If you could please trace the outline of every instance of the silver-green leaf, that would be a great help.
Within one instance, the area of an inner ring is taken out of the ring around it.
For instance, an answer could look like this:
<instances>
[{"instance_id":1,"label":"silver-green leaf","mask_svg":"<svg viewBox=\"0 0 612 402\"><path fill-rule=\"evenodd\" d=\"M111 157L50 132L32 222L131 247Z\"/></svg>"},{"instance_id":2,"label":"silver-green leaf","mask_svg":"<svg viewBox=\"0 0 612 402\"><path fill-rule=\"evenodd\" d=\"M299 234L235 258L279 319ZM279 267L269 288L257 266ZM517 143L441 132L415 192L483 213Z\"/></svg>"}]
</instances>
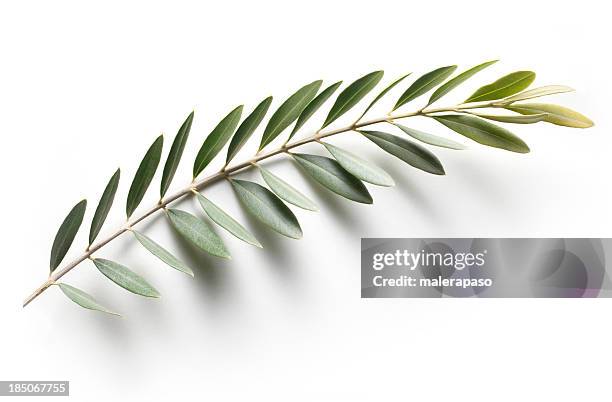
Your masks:
<instances>
[{"instance_id":1,"label":"silver-green leaf","mask_svg":"<svg viewBox=\"0 0 612 402\"><path fill-rule=\"evenodd\" d=\"M60 264L72 244L77 233L81 225L86 210L87 200L82 200L73 207L60 226L54 240L51 251L50 258L50 271L53 272Z\"/></svg>"},{"instance_id":2,"label":"silver-green leaf","mask_svg":"<svg viewBox=\"0 0 612 402\"><path fill-rule=\"evenodd\" d=\"M259 165L257 165L265 182L276 195L285 201L306 210L314 211L318 211L318 207L315 203L294 187L268 170Z\"/></svg>"},{"instance_id":3,"label":"silver-green leaf","mask_svg":"<svg viewBox=\"0 0 612 402\"><path fill-rule=\"evenodd\" d=\"M506 109L525 115L531 115L545 113L546 115L544 121L557 125L576 128L586 128L591 127L595 124L589 118L571 109L561 106L552 104L530 103L525 104L513 104L509 106L506 106Z\"/></svg>"},{"instance_id":4,"label":"silver-green leaf","mask_svg":"<svg viewBox=\"0 0 612 402\"><path fill-rule=\"evenodd\" d=\"M428 102L427 107L442 97L467 80L479 72L493 64L499 60L493 60L478 65L467 70L453 78L448 81L439 87L431 96Z\"/></svg>"},{"instance_id":5,"label":"silver-green leaf","mask_svg":"<svg viewBox=\"0 0 612 402\"><path fill-rule=\"evenodd\" d=\"M348 151L328 143L322 143L330 153L343 168L358 179L377 185L384 186L392 186L395 184L391 176L381 168L362 158Z\"/></svg>"},{"instance_id":6,"label":"silver-green leaf","mask_svg":"<svg viewBox=\"0 0 612 402\"><path fill-rule=\"evenodd\" d=\"M293 213L276 195L266 188L256 183L248 181L233 179L231 182L238 197L248 211L250 213L261 222L277 232L283 235L291 238L298 239L302 237L302 231L298 221Z\"/></svg>"},{"instance_id":7,"label":"silver-green leaf","mask_svg":"<svg viewBox=\"0 0 612 402\"><path fill-rule=\"evenodd\" d=\"M476 102L501 99L515 94L525 89L534 81L536 74L531 71L518 71L509 74L488 85L483 86L474 92L465 102Z\"/></svg>"},{"instance_id":8,"label":"silver-green leaf","mask_svg":"<svg viewBox=\"0 0 612 402\"><path fill-rule=\"evenodd\" d=\"M388 133L377 131L360 131L363 135L384 150L412 166L426 172L438 175L444 175L445 173L443 166L437 157L427 149L418 144L412 142L405 139Z\"/></svg>"},{"instance_id":9,"label":"silver-green leaf","mask_svg":"<svg viewBox=\"0 0 612 402\"><path fill-rule=\"evenodd\" d=\"M526 100L550 95L571 92L575 90L567 86L559 85L550 85L548 86L544 86L521 92L515 95L503 99L500 103L509 104L514 102Z\"/></svg>"},{"instance_id":10,"label":"silver-green leaf","mask_svg":"<svg viewBox=\"0 0 612 402\"><path fill-rule=\"evenodd\" d=\"M230 142L226 159L226 164L230 162L252 135L264 118L272 102L273 97L269 96L261 102L259 104L250 115L245 118L236 131Z\"/></svg>"},{"instance_id":11,"label":"silver-green leaf","mask_svg":"<svg viewBox=\"0 0 612 402\"><path fill-rule=\"evenodd\" d=\"M160 297L160 293L143 278L126 267L113 261L99 258L96 258L92 260L100 272L112 281L121 287L131 292L142 296L156 298Z\"/></svg>"},{"instance_id":12,"label":"silver-green leaf","mask_svg":"<svg viewBox=\"0 0 612 402\"><path fill-rule=\"evenodd\" d=\"M200 249L210 254L218 257L230 259L230 255L221 239L212 229L207 223L195 216L187 212L176 209L168 209L167 214L174 228L186 239Z\"/></svg>"},{"instance_id":13,"label":"silver-green leaf","mask_svg":"<svg viewBox=\"0 0 612 402\"><path fill-rule=\"evenodd\" d=\"M425 74L418 78L400 97L393 109L395 110L409 102L426 93L444 81L455 71L457 67L455 64L451 66L447 66L436 69Z\"/></svg>"},{"instance_id":14,"label":"silver-green leaf","mask_svg":"<svg viewBox=\"0 0 612 402\"><path fill-rule=\"evenodd\" d=\"M519 124L531 124L546 120L547 113L543 113L528 115L495 115L472 112L469 114L485 119L500 122L506 123Z\"/></svg>"},{"instance_id":15,"label":"silver-green leaf","mask_svg":"<svg viewBox=\"0 0 612 402\"><path fill-rule=\"evenodd\" d=\"M176 135L168 155L163 171L160 188L160 198L163 198L169 188L180 162L191 128L194 116L193 110L188 116L179 129Z\"/></svg>"},{"instance_id":16,"label":"silver-green leaf","mask_svg":"<svg viewBox=\"0 0 612 402\"><path fill-rule=\"evenodd\" d=\"M384 71L375 71L358 79L352 83L345 89L341 92L335 102L327 116L323 124L322 128L326 127L347 112L366 96L380 81L384 75Z\"/></svg>"},{"instance_id":17,"label":"silver-green leaf","mask_svg":"<svg viewBox=\"0 0 612 402\"><path fill-rule=\"evenodd\" d=\"M297 119L304 109L316 95L322 83L320 79L302 87L288 98L275 112L270 119L264 131L260 145L258 150L262 149L271 142L285 129Z\"/></svg>"},{"instance_id":18,"label":"silver-green leaf","mask_svg":"<svg viewBox=\"0 0 612 402\"><path fill-rule=\"evenodd\" d=\"M231 137L239 122L243 109L243 105L240 105L227 114L217 125L206 138L199 151L196 157L193 168L193 178L197 177L214 158L220 151Z\"/></svg>"},{"instance_id":19,"label":"silver-green leaf","mask_svg":"<svg viewBox=\"0 0 612 402\"><path fill-rule=\"evenodd\" d=\"M353 201L366 204L372 204L373 200L365 185L358 179L345 170L337 161L329 158L316 155L304 154L297 154L291 154L295 159L313 179L333 192L346 198Z\"/></svg>"},{"instance_id":20,"label":"silver-green leaf","mask_svg":"<svg viewBox=\"0 0 612 402\"><path fill-rule=\"evenodd\" d=\"M338 81L325 89L312 100L303 110L298 118L294 128L290 134L289 139L291 139L294 135L306 122L332 95L338 88L342 83L342 81Z\"/></svg>"},{"instance_id":21,"label":"silver-green leaf","mask_svg":"<svg viewBox=\"0 0 612 402\"><path fill-rule=\"evenodd\" d=\"M529 147L518 137L509 131L496 125L474 116L464 115L441 115L432 117L437 121L454 131L471 139L481 144L514 152L525 153L529 152Z\"/></svg>"},{"instance_id":22,"label":"silver-green leaf","mask_svg":"<svg viewBox=\"0 0 612 402\"><path fill-rule=\"evenodd\" d=\"M99 233L105 221L112 206L116 192L117 191L120 178L120 169L117 169L107 184L96 209L91 225L89 235L89 245L91 245Z\"/></svg>"},{"instance_id":23,"label":"silver-green leaf","mask_svg":"<svg viewBox=\"0 0 612 402\"><path fill-rule=\"evenodd\" d=\"M444 148L456 150L461 150L466 149L466 146L462 144L449 139L431 134L396 123L392 123L396 126L402 130L406 134L410 136L415 139L427 144Z\"/></svg>"},{"instance_id":24,"label":"silver-green leaf","mask_svg":"<svg viewBox=\"0 0 612 402\"><path fill-rule=\"evenodd\" d=\"M163 147L163 135L160 135L149 148L138 168L129 190L126 206L126 214L128 218L131 216L142 200L154 176L160 161Z\"/></svg>"},{"instance_id":25,"label":"silver-green leaf","mask_svg":"<svg viewBox=\"0 0 612 402\"><path fill-rule=\"evenodd\" d=\"M411 73L407 73L394 81L382 90L373 100L368 106L357 120L357 121L361 120L372 107L390 91L407 77L412 74Z\"/></svg>"},{"instance_id":26,"label":"silver-green leaf","mask_svg":"<svg viewBox=\"0 0 612 402\"><path fill-rule=\"evenodd\" d=\"M57 283L58 286L65 295L71 300L78 305L86 309L98 311L106 313L113 315L120 316L120 314L114 312L99 304L92 296L81 290L65 283Z\"/></svg>"},{"instance_id":27,"label":"silver-green leaf","mask_svg":"<svg viewBox=\"0 0 612 402\"><path fill-rule=\"evenodd\" d=\"M192 277L195 277L192 269L160 245L145 235L133 229L132 232L140 244L155 256L171 267Z\"/></svg>"},{"instance_id":28,"label":"silver-green leaf","mask_svg":"<svg viewBox=\"0 0 612 402\"><path fill-rule=\"evenodd\" d=\"M249 244L262 248L262 246L258 240L243 226L224 211L200 193L195 193L202 208L210 218L212 220L237 238L244 241Z\"/></svg>"}]
</instances>

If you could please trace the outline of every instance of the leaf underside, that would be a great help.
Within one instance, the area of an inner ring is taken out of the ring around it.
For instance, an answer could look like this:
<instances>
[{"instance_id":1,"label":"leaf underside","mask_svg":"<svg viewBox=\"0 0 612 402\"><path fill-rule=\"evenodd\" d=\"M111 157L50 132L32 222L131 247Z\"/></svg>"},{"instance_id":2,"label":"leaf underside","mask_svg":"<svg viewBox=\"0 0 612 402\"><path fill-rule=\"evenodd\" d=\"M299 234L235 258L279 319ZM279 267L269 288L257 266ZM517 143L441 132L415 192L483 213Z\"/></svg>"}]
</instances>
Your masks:
<instances>
[{"instance_id":1,"label":"leaf underside","mask_svg":"<svg viewBox=\"0 0 612 402\"><path fill-rule=\"evenodd\" d=\"M389 174L382 169L370 162L348 151L328 143L322 143L334 158L344 169L357 178L375 185L386 186L393 186L395 183Z\"/></svg>"},{"instance_id":2,"label":"leaf underside","mask_svg":"<svg viewBox=\"0 0 612 402\"><path fill-rule=\"evenodd\" d=\"M160 297L160 293L143 278L126 267L113 261L99 258L96 258L92 260L99 271L109 279L121 287L131 292L142 296L156 298Z\"/></svg>"},{"instance_id":3,"label":"leaf underside","mask_svg":"<svg viewBox=\"0 0 612 402\"><path fill-rule=\"evenodd\" d=\"M221 239L212 229L207 223L195 216L187 212L176 209L167 209L167 215L176 231L198 248L212 255L222 258L231 259L230 255Z\"/></svg>"},{"instance_id":4,"label":"leaf underside","mask_svg":"<svg viewBox=\"0 0 612 402\"><path fill-rule=\"evenodd\" d=\"M259 165L257 165L265 182L275 194L283 200L294 205L306 210L314 211L318 211L317 205L305 195L285 181L268 170Z\"/></svg>"},{"instance_id":5,"label":"leaf underside","mask_svg":"<svg viewBox=\"0 0 612 402\"><path fill-rule=\"evenodd\" d=\"M194 276L193 270L160 245L145 235L133 229L132 231L135 237L140 244L160 260L171 267L192 277Z\"/></svg>"},{"instance_id":6,"label":"leaf underside","mask_svg":"<svg viewBox=\"0 0 612 402\"><path fill-rule=\"evenodd\" d=\"M415 129L396 123L393 124L401 129L404 133L424 143L435 146L450 149L458 150L462 150L466 148L466 146L462 144L446 138L434 135Z\"/></svg>"},{"instance_id":7,"label":"leaf underside","mask_svg":"<svg viewBox=\"0 0 612 402\"><path fill-rule=\"evenodd\" d=\"M561 106L552 104L532 103L528 103L526 104L513 104L509 106L506 106L506 109L525 115L531 115L545 113L544 121L557 125L575 128L586 128L591 127L595 124L589 118L571 109Z\"/></svg>"},{"instance_id":8,"label":"leaf underside","mask_svg":"<svg viewBox=\"0 0 612 402\"><path fill-rule=\"evenodd\" d=\"M81 290L65 283L59 283L57 284L63 293L65 295L71 300L78 305L86 309L98 311L106 313L113 315L120 316L120 314L114 312L99 304L92 296Z\"/></svg>"}]
</instances>

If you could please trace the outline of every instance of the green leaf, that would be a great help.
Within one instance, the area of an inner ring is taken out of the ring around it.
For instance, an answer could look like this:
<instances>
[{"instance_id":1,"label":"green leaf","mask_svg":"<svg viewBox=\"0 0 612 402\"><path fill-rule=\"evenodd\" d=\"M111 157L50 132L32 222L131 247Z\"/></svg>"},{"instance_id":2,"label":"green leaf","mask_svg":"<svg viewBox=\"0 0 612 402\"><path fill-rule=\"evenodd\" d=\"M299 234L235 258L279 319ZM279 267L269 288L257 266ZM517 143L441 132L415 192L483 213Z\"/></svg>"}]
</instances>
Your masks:
<instances>
[{"instance_id":1,"label":"green leaf","mask_svg":"<svg viewBox=\"0 0 612 402\"><path fill-rule=\"evenodd\" d=\"M581 114L571 109L557 105L552 104L530 103L525 104L519 104L508 106L506 106L506 109L525 115L530 115L535 114L546 113L545 121L557 125L578 128L587 128L594 125L593 121Z\"/></svg>"},{"instance_id":2,"label":"green leaf","mask_svg":"<svg viewBox=\"0 0 612 402\"><path fill-rule=\"evenodd\" d=\"M86 210L87 200L82 200L73 207L62 223L55 237L52 247L50 257L50 271L53 272L59 265L65 256L71 245L81 225Z\"/></svg>"},{"instance_id":3,"label":"green leaf","mask_svg":"<svg viewBox=\"0 0 612 402\"><path fill-rule=\"evenodd\" d=\"M194 274L191 268L190 268L176 257L160 245L154 241L150 238L143 234L134 230L131 230L134 235L140 244L155 256L159 258L163 262L175 269L179 271L194 277Z\"/></svg>"},{"instance_id":4,"label":"green leaf","mask_svg":"<svg viewBox=\"0 0 612 402\"><path fill-rule=\"evenodd\" d=\"M529 152L529 148L521 139L505 129L474 116L462 115L441 115L432 117L450 129L475 141L484 145L503 149L514 152L523 153Z\"/></svg>"},{"instance_id":5,"label":"green leaf","mask_svg":"<svg viewBox=\"0 0 612 402\"><path fill-rule=\"evenodd\" d=\"M437 157L427 149L417 144L400 137L388 133L377 131L360 131L363 135L384 150L412 166L426 172L438 175L444 175L445 173L443 166Z\"/></svg>"},{"instance_id":6,"label":"green leaf","mask_svg":"<svg viewBox=\"0 0 612 402\"><path fill-rule=\"evenodd\" d=\"M79 289L67 284L63 283L57 283L62 292L71 300L78 305L82 307L90 310L94 310L106 313L113 315L120 316L120 314L112 311L101 305L90 295Z\"/></svg>"},{"instance_id":7,"label":"green leaf","mask_svg":"<svg viewBox=\"0 0 612 402\"><path fill-rule=\"evenodd\" d=\"M89 238L89 245L91 245L99 233L103 225L112 206L116 192L117 191L120 178L120 169L117 169L109 181L105 189L99 202L93 217L90 229Z\"/></svg>"},{"instance_id":8,"label":"green leaf","mask_svg":"<svg viewBox=\"0 0 612 402\"><path fill-rule=\"evenodd\" d=\"M268 170L259 165L257 165L265 182L276 195L285 201L306 210L314 211L318 211L318 208L314 202L288 183Z\"/></svg>"},{"instance_id":9,"label":"green leaf","mask_svg":"<svg viewBox=\"0 0 612 402\"><path fill-rule=\"evenodd\" d=\"M518 101L521 101L539 97L562 93L571 92L575 90L567 86L559 85L550 85L548 86L544 86L521 92L513 96L504 99L499 103L508 104Z\"/></svg>"},{"instance_id":10,"label":"green leaf","mask_svg":"<svg viewBox=\"0 0 612 402\"><path fill-rule=\"evenodd\" d=\"M314 155L293 153L295 154L291 154L310 176L322 185L333 192L346 198L360 203L369 204L373 203L372 197L363 183L340 166L338 162L330 158Z\"/></svg>"},{"instance_id":11,"label":"green leaf","mask_svg":"<svg viewBox=\"0 0 612 402\"><path fill-rule=\"evenodd\" d=\"M306 122L331 96L338 88L342 83L342 81L338 81L328 87L324 90L311 101L304 109L301 113L297 120L296 124L289 137L290 140L294 135Z\"/></svg>"},{"instance_id":12,"label":"green leaf","mask_svg":"<svg viewBox=\"0 0 612 402\"><path fill-rule=\"evenodd\" d=\"M452 65L436 69L425 74L417 79L401 96L392 110L395 110L407 103L426 93L444 81L455 71L457 67L456 65Z\"/></svg>"},{"instance_id":13,"label":"green leaf","mask_svg":"<svg viewBox=\"0 0 612 402\"><path fill-rule=\"evenodd\" d=\"M143 278L126 267L113 261L99 258L96 258L92 260L101 273L121 287L133 293L147 297L157 298L161 296L158 291L154 288Z\"/></svg>"},{"instance_id":14,"label":"green leaf","mask_svg":"<svg viewBox=\"0 0 612 402\"><path fill-rule=\"evenodd\" d=\"M343 149L327 143L322 143L330 153L343 168L358 179L377 185L384 186L393 186L395 183L389 174L382 169L368 161L363 159L358 156Z\"/></svg>"},{"instance_id":15,"label":"green leaf","mask_svg":"<svg viewBox=\"0 0 612 402\"><path fill-rule=\"evenodd\" d=\"M401 125L402 124L392 123L399 128L405 133L413 138L430 145L451 149L458 150L462 150L466 148L463 144L441 137L437 136L411 128Z\"/></svg>"},{"instance_id":16,"label":"green leaf","mask_svg":"<svg viewBox=\"0 0 612 402\"><path fill-rule=\"evenodd\" d=\"M140 164L131 185L128 195L126 206L126 213L128 218L131 216L142 200L154 176L161 158L161 156L163 145L163 135L160 135L154 142L148 150Z\"/></svg>"},{"instance_id":17,"label":"green leaf","mask_svg":"<svg viewBox=\"0 0 612 402\"><path fill-rule=\"evenodd\" d=\"M243 226L220 208L205 197L199 193L195 193L202 208L213 221L225 229L239 239L244 241L249 244L262 248L262 246L256 238Z\"/></svg>"},{"instance_id":18,"label":"green leaf","mask_svg":"<svg viewBox=\"0 0 612 402\"><path fill-rule=\"evenodd\" d=\"M269 96L261 102L253 111L250 115L245 118L238 128L229 145L226 161L226 164L230 162L248 140L260 124L265 116L272 102L273 97Z\"/></svg>"},{"instance_id":19,"label":"green leaf","mask_svg":"<svg viewBox=\"0 0 612 402\"><path fill-rule=\"evenodd\" d=\"M475 91L465 102L475 102L500 99L513 95L525 89L534 81L536 74L531 71L518 71L509 74L490 84L484 86Z\"/></svg>"},{"instance_id":20,"label":"green leaf","mask_svg":"<svg viewBox=\"0 0 612 402\"><path fill-rule=\"evenodd\" d=\"M298 118L304 109L316 95L322 83L320 79L302 87L287 99L275 112L270 119L265 129L259 148L261 150L272 141L285 129Z\"/></svg>"},{"instance_id":21,"label":"green leaf","mask_svg":"<svg viewBox=\"0 0 612 402\"><path fill-rule=\"evenodd\" d=\"M194 163L193 172L193 178L197 177L214 158L220 151L230 138L239 123L243 108L243 105L240 105L227 114L218 124L206 138L197 155Z\"/></svg>"},{"instance_id":22,"label":"green leaf","mask_svg":"<svg viewBox=\"0 0 612 402\"><path fill-rule=\"evenodd\" d=\"M433 103L479 72L491 65L497 62L499 60L494 60L483 63L463 72L450 80L441 86L433 93L428 102L427 107Z\"/></svg>"},{"instance_id":23,"label":"green leaf","mask_svg":"<svg viewBox=\"0 0 612 402\"><path fill-rule=\"evenodd\" d=\"M238 197L249 212L257 219L261 222L277 232L283 235L291 238L298 239L302 237L302 231L298 221L293 213L279 198L266 188L256 183L232 178L231 182Z\"/></svg>"},{"instance_id":24,"label":"green leaf","mask_svg":"<svg viewBox=\"0 0 612 402\"><path fill-rule=\"evenodd\" d=\"M189 135L193 120L194 112L192 111L178 130L165 163L162 176L160 190L160 198L163 198L170 186L179 164Z\"/></svg>"},{"instance_id":25,"label":"green leaf","mask_svg":"<svg viewBox=\"0 0 612 402\"><path fill-rule=\"evenodd\" d=\"M202 250L210 254L218 257L230 259L230 255L221 239L206 222L187 212L176 209L168 209L167 214L174 228L186 239Z\"/></svg>"},{"instance_id":26,"label":"green leaf","mask_svg":"<svg viewBox=\"0 0 612 402\"><path fill-rule=\"evenodd\" d=\"M412 74L411 73L407 73L391 83L377 95L357 120L358 121L362 119L371 108L391 90L407 77Z\"/></svg>"},{"instance_id":27,"label":"green leaf","mask_svg":"<svg viewBox=\"0 0 612 402\"><path fill-rule=\"evenodd\" d=\"M384 75L384 71L375 71L356 80L340 93L326 118L322 128L324 128L336 120L348 111L358 103L378 84Z\"/></svg>"},{"instance_id":28,"label":"green leaf","mask_svg":"<svg viewBox=\"0 0 612 402\"><path fill-rule=\"evenodd\" d=\"M496 121L505 123L522 124L531 124L539 122L544 121L547 115L546 113L535 114L531 115L494 115L477 113L471 112L470 114L484 119Z\"/></svg>"}]
</instances>

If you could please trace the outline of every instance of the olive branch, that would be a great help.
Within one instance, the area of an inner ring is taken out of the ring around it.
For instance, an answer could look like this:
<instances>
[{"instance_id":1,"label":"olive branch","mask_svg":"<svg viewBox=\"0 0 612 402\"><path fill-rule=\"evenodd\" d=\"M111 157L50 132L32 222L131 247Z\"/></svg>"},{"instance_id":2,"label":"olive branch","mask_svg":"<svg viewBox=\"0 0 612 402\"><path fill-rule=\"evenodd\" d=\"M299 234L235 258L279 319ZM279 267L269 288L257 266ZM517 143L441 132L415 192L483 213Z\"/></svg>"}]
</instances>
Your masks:
<instances>
[{"instance_id":1,"label":"olive branch","mask_svg":"<svg viewBox=\"0 0 612 402\"><path fill-rule=\"evenodd\" d=\"M106 186L93 216L86 251L59 269L81 225L85 214L87 201L83 200L73 207L59 228L52 246L49 278L23 302L24 307L52 285L57 285L68 298L84 308L117 314L99 304L90 294L58 280L89 258L104 276L129 291L145 297L159 297L160 293L142 277L119 263L92 256L110 242L126 232L131 233L141 245L164 263L190 276L194 275L192 269L159 244L133 227L158 211L163 211L176 232L202 251L221 258L230 258L230 254L221 238L207 222L188 212L168 207L173 201L194 195L209 219L236 237L253 246L263 247L248 230L217 205L199 192L216 181L228 180L245 209L259 221L280 234L296 239L302 236L300 224L286 203L308 210L317 211L317 205L301 192L259 163L280 154L290 156L315 181L338 195L360 203L372 204L372 197L363 182L381 186L394 186L394 181L384 170L348 151L322 140L346 132L359 133L388 153L416 168L435 175L444 175L445 171L439 159L422 144L458 150L466 148L460 143L399 124L398 120L419 116L431 118L455 132L481 144L514 152L527 153L529 149L525 142L509 131L491 122L526 124L545 122L567 127L586 128L594 125L591 120L579 113L560 105L523 102L530 99L572 91L569 87L554 84L527 90L536 77L532 71L515 71L478 89L462 103L451 107L431 107L435 102L480 71L494 64L496 60L480 64L449 79L458 66L441 67L419 77L406 89L386 116L364 121L365 116L378 101L411 74L405 74L389 84L373 99L353 123L346 127L325 130L334 122L354 107L377 86L383 76L383 71L375 71L360 78L349 85L338 95L320 129L305 138L291 142L292 138L341 86L342 80L319 91L323 82L318 80L303 86L284 101L267 121L256 156L235 165L229 164L261 124L272 103L272 97L266 98L241 122L243 106L238 106L226 115L206 138L194 160L192 184L177 192L167 195L187 142L194 116L192 111L179 129L174 139L163 169L159 202L134 218L136 211L152 181L162 157L163 135L159 136L148 149L134 176L126 201L126 223L103 240L95 241L113 204L120 179L120 169L115 172ZM202 179L198 178L229 141L227 156L222 168ZM333 158L293 152L297 148L308 143L319 143ZM235 178L235 174L253 167L257 168L267 186ZM395 111L436 88L425 105L415 111L400 113ZM293 123L293 128L282 145L271 151L262 151ZM363 129L383 122L398 129L406 136L398 136L383 131ZM489 109L505 110L513 113L493 114Z\"/></svg>"}]
</instances>

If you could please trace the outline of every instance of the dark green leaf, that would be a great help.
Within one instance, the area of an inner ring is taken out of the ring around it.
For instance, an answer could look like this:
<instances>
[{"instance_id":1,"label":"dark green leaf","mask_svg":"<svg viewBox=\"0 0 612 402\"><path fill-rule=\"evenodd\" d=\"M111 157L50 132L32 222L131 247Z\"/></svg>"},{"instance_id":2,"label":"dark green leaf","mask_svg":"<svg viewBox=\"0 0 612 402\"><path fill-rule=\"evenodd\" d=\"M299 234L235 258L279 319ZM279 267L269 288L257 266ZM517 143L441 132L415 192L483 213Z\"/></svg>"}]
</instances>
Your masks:
<instances>
[{"instance_id":1,"label":"dark green leaf","mask_svg":"<svg viewBox=\"0 0 612 402\"><path fill-rule=\"evenodd\" d=\"M192 111L179 129L174 140L164 167L161 181L160 194L160 198L163 198L167 191L175 174L181 159L189 135L193 120L194 112Z\"/></svg>"},{"instance_id":2,"label":"dark green leaf","mask_svg":"<svg viewBox=\"0 0 612 402\"><path fill-rule=\"evenodd\" d=\"M116 171L109 181L105 189L99 202L93 217L90 229L89 238L89 245L91 245L99 233L103 225L112 206L116 192L117 191L120 178L120 169L117 169Z\"/></svg>"},{"instance_id":3,"label":"dark green leaf","mask_svg":"<svg viewBox=\"0 0 612 402\"><path fill-rule=\"evenodd\" d=\"M338 81L325 89L310 102L304 109L298 118L296 124L289 137L290 140L293 136L318 109L326 102L342 83L342 81Z\"/></svg>"},{"instance_id":4,"label":"dark green leaf","mask_svg":"<svg viewBox=\"0 0 612 402\"><path fill-rule=\"evenodd\" d=\"M545 113L546 115L544 121L557 125L578 128L586 128L591 127L595 124L589 118L571 109L557 105L552 104L530 103L525 104L513 104L509 106L506 106L506 109L525 115L531 115Z\"/></svg>"},{"instance_id":5,"label":"dark green leaf","mask_svg":"<svg viewBox=\"0 0 612 402\"><path fill-rule=\"evenodd\" d=\"M132 232L140 244L144 247L150 252L157 257L163 262L179 271L187 274L194 278L194 273L189 267L168 251L150 238L143 234L132 229Z\"/></svg>"},{"instance_id":6,"label":"dark green leaf","mask_svg":"<svg viewBox=\"0 0 612 402\"><path fill-rule=\"evenodd\" d=\"M313 179L333 192L353 201L366 204L373 204L372 198L364 184L358 179L345 170L337 161L329 158L315 155L303 154L291 154L295 159Z\"/></svg>"},{"instance_id":7,"label":"dark green leaf","mask_svg":"<svg viewBox=\"0 0 612 402\"><path fill-rule=\"evenodd\" d=\"M278 136L286 128L297 119L307 105L316 95L322 83L320 79L302 87L287 99L275 112L270 119L265 129L259 148L261 150Z\"/></svg>"},{"instance_id":8,"label":"dark green leaf","mask_svg":"<svg viewBox=\"0 0 612 402\"><path fill-rule=\"evenodd\" d=\"M434 119L456 132L484 145L503 149L514 152L523 153L529 152L529 148L521 139L505 129L477 117L465 115L441 115L433 117Z\"/></svg>"},{"instance_id":9,"label":"dark green leaf","mask_svg":"<svg viewBox=\"0 0 612 402\"><path fill-rule=\"evenodd\" d=\"M463 72L450 80L441 86L433 93L428 102L427 107L433 103L467 80L479 72L491 65L497 62L499 60L494 60L483 63Z\"/></svg>"},{"instance_id":10,"label":"dark green leaf","mask_svg":"<svg viewBox=\"0 0 612 402\"><path fill-rule=\"evenodd\" d=\"M427 144L450 149L458 150L462 150L466 148L464 145L451 140L424 132L395 123L392 123L399 128L405 133L414 138L422 142Z\"/></svg>"},{"instance_id":11,"label":"dark green leaf","mask_svg":"<svg viewBox=\"0 0 612 402\"><path fill-rule=\"evenodd\" d=\"M362 114L357 121L361 120L370 109L382 98L391 90L402 81L412 73L407 73L396 80L390 84L378 94L365 110Z\"/></svg>"},{"instance_id":12,"label":"dark green leaf","mask_svg":"<svg viewBox=\"0 0 612 402\"><path fill-rule=\"evenodd\" d=\"M441 175L445 174L443 166L437 157L427 149L417 144L400 137L395 136L390 134L378 131L359 131L365 136L381 148L412 166L432 174Z\"/></svg>"},{"instance_id":13,"label":"dark green leaf","mask_svg":"<svg viewBox=\"0 0 612 402\"><path fill-rule=\"evenodd\" d=\"M368 161L367 161L352 153L328 143L322 143L326 148L334 157L339 164L352 175L359 179L376 185L385 186L393 186L394 182L390 175L382 169Z\"/></svg>"},{"instance_id":14,"label":"dark green leaf","mask_svg":"<svg viewBox=\"0 0 612 402\"><path fill-rule=\"evenodd\" d=\"M295 188L285 181L268 170L259 165L258 166L263 178L273 192L279 197L285 201L301 208L312 211L317 211L318 209L315 203Z\"/></svg>"},{"instance_id":15,"label":"dark green leaf","mask_svg":"<svg viewBox=\"0 0 612 402\"><path fill-rule=\"evenodd\" d=\"M216 223L238 238L249 244L262 248L262 246L256 238L243 226L224 211L201 194L199 193L195 193L202 208L210 218Z\"/></svg>"},{"instance_id":16,"label":"dark green leaf","mask_svg":"<svg viewBox=\"0 0 612 402\"><path fill-rule=\"evenodd\" d=\"M234 132L240 120L241 115L243 108L243 104L234 109L224 117L206 138L197 155L194 163L193 172L193 178L197 177L214 158L220 151L230 138Z\"/></svg>"},{"instance_id":17,"label":"dark green leaf","mask_svg":"<svg viewBox=\"0 0 612 402\"><path fill-rule=\"evenodd\" d=\"M302 237L302 231L298 221L293 213L279 198L266 188L256 183L242 180L233 179L231 182L239 199L250 213L258 220L272 229L283 235L291 238L298 239Z\"/></svg>"},{"instance_id":18,"label":"dark green leaf","mask_svg":"<svg viewBox=\"0 0 612 402\"><path fill-rule=\"evenodd\" d=\"M488 85L483 86L473 93L465 102L476 102L500 99L517 93L525 89L534 81L536 74L531 71L518 71L509 74Z\"/></svg>"},{"instance_id":19,"label":"dark green leaf","mask_svg":"<svg viewBox=\"0 0 612 402\"><path fill-rule=\"evenodd\" d=\"M212 255L224 258L231 259L230 255L221 239L206 222L187 212L176 209L168 209L167 214L174 228L186 239L202 250Z\"/></svg>"},{"instance_id":20,"label":"dark green leaf","mask_svg":"<svg viewBox=\"0 0 612 402\"><path fill-rule=\"evenodd\" d=\"M71 245L81 225L86 210L87 200L82 200L72 208L72 209L66 217L58 230L53 243L50 256L50 271L53 272L59 265L65 256Z\"/></svg>"},{"instance_id":21,"label":"dark green leaf","mask_svg":"<svg viewBox=\"0 0 612 402\"><path fill-rule=\"evenodd\" d=\"M63 283L59 283L57 284L63 293L71 300L78 305L84 308L98 311L108 313L108 314L120 316L120 314L112 311L101 305L90 295L79 289L67 284Z\"/></svg>"},{"instance_id":22,"label":"dark green leaf","mask_svg":"<svg viewBox=\"0 0 612 402\"><path fill-rule=\"evenodd\" d=\"M453 73L457 67L456 65L438 68L425 74L418 78L401 96L392 110L395 110L429 91L441 83Z\"/></svg>"},{"instance_id":23,"label":"dark green leaf","mask_svg":"<svg viewBox=\"0 0 612 402\"><path fill-rule=\"evenodd\" d=\"M363 99L380 81L384 75L384 71L375 71L356 80L340 93L326 118L322 128L326 127L348 111Z\"/></svg>"},{"instance_id":24,"label":"dark green leaf","mask_svg":"<svg viewBox=\"0 0 612 402\"><path fill-rule=\"evenodd\" d=\"M126 267L118 263L109 260L98 258L92 260L100 272L116 284L133 293L147 297L151 297L156 298L160 297L159 292L154 288L143 278Z\"/></svg>"},{"instance_id":25,"label":"dark green leaf","mask_svg":"<svg viewBox=\"0 0 612 402\"><path fill-rule=\"evenodd\" d=\"M231 160L239 151L252 135L265 116L273 99L272 95L263 100L253 111L250 115L245 118L238 128L229 145L226 161L227 165Z\"/></svg>"},{"instance_id":26,"label":"dark green leaf","mask_svg":"<svg viewBox=\"0 0 612 402\"><path fill-rule=\"evenodd\" d=\"M154 176L161 158L161 156L163 145L163 135L160 135L154 142L148 150L140 164L131 185L128 195L126 206L126 213L128 218L131 216L142 200Z\"/></svg>"}]
</instances>

